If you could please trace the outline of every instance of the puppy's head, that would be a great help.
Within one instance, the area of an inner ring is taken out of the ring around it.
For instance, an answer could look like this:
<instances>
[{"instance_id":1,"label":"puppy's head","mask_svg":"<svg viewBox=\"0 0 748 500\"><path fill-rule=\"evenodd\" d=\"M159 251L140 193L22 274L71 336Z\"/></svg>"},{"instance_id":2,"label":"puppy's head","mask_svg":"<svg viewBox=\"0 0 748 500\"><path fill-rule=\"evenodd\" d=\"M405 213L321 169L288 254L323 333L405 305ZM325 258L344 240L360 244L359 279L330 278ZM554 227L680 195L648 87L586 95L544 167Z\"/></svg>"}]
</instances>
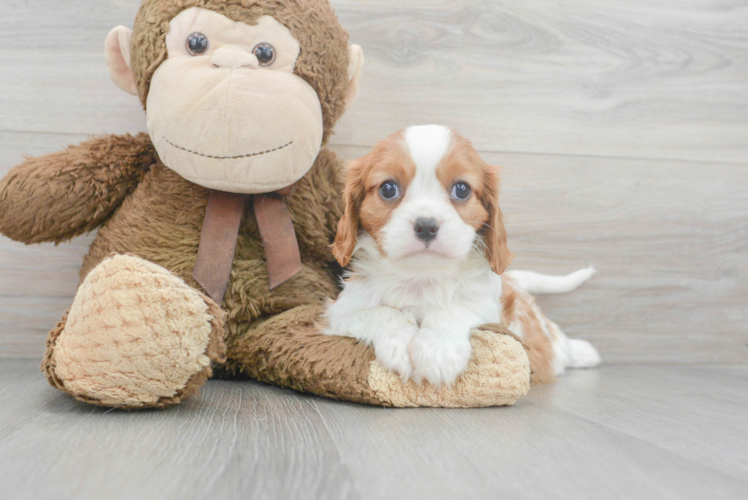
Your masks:
<instances>
[{"instance_id":1,"label":"puppy's head","mask_svg":"<svg viewBox=\"0 0 748 500\"><path fill-rule=\"evenodd\" d=\"M509 264L512 256L507 247L506 234L498 202L499 182L498 168L487 165L479 156L469 141L447 127L431 125L404 129L377 143L369 154L350 163L345 194L345 213L339 224L333 252L339 263L345 267L352 257L361 229L369 234L382 255L409 266L420 267L466 259L475 245L483 245L487 260L494 272L500 275Z\"/></svg>"}]
</instances>

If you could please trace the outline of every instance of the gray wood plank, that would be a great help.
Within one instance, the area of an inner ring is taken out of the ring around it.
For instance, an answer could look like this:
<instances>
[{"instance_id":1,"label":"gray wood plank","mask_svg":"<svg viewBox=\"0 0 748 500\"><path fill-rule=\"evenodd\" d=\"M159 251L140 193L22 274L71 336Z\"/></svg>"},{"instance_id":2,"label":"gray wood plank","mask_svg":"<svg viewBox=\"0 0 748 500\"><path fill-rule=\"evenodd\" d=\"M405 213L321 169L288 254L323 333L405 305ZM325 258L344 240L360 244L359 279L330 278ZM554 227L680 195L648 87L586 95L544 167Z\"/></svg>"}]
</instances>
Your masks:
<instances>
[{"instance_id":1,"label":"gray wood plank","mask_svg":"<svg viewBox=\"0 0 748 500\"><path fill-rule=\"evenodd\" d=\"M748 171L744 166L658 161L627 161L618 159L517 155L485 155L487 160L504 166L502 204L508 227L510 246L517 256L513 267L534 269L549 273L564 273L592 263L600 274L574 293L540 297L541 308L570 335L594 341L609 362L740 363L748 362L748 282L744 279L748 274L748 205L745 201Z\"/></svg>"},{"instance_id":2,"label":"gray wood plank","mask_svg":"<svg viewBox=\"0 0 748 500\"><path fill-rule=\"evenodd\" d=\"M744 451L748 443L748 433L735 432L748 416L748 394L741 389L748 381L748 366L623 366L571 372L555 384L536 387L514 407L466 410L373 408L303 395L249 381L210 381L199 398L167 411L119 412L83 405L47 386L35 363L29 360L0 360L0 429L0 485L8 498L200 498L457 498L660 499L741 498L748 489Z\"/></svg>"},{"instance_id":3,"label":"gray wood plank","mask_svg":"<svg viewBox=\"0 0 748 500\"><path fill-rule=\"evenodd\" d=\"M607 498L700 498L706 488L717 498L731 498L745 491L747 483L667 452L649 443L556 409L538 404L532 395L515 408L447 412L436 408L413 411L383 410L378 414L358 412L356 408L340 408L334 403L318 405L356 481L375 498ZM382 481L373 471L388 470L389 481ZM400 486L393 494L393 484Z\"/></svg>"},{"instance_id":4,"label":"gray wood plank","mask_svg":"<svg viewBox=\"0 0 748 500\"><path fill-rule=\"evenodd\" d=\"M476 1L372 2L362 1L335 3L340 15L355 41L369 54L360 103L344 121L336 141L346 144L369 144L385 130L418 123L445 123L465 132L483 150L744 162L748 154L748 95L746 91L748 72L748 10L742 1L660 0L569 1L560 3L542 0L519 2Z\"/></svg>"},{"instance_id":5,"label":"gray wood plank","mask_svg":"<svg viewBox=\"0 0 748 500\"><path fill-rule=\"evenodd\" d=\"M46 0L32 2L14 2L4 6L3 15L0 19L0 39L10 47L0 67L0 124L0 131L24 131L83 134L132 132L145 129L145 118L138 99L119 90L110 80L104 62L104 39L113 27L124 24L131 28L140 0L73 0L62 3Z\"/></svg>"},{"instance_id":6,"label":"gray wood plank","mask_svg":"<svg viewBox=\"0 0 748 500\"><path fill-rule=\"evenodd\" d=\"M358 493L310 399L277 389L249 382L212 382L202 396L172 410L127 413L91 407L77 402L46 385L35 363L3 360L0 364L0 373L10 375L11 388L0 391L0 429L0 480L4 496L15 499L49 497L62 499L107 498L276 498L327 499L358 498Z\"/></svg>"},{"instance_id":7,"label":"gray wood plank","mask_svg":"<svg viewBox=\"0 0 748 500\"><path fill-rule=\"evenodd\" d=\"M748 439L748 397L745 390L748 385L748 366L717 367L713 366L684 367L670 366L643 366L607 367L604 372L593 370L584 370L555 386L539 386L534 389L534 398L558 410L572 414L649 443L674 454L716 470L720 470L739 480L748 479L748 455L745 450Z\"/></svg>"},{"instance_id":8,"label":"gray wood plank","mask_svg":"<svg viewBox=\"0 0 748 500\"><path fill-rule=\"evenodd\" d=\"M449 124L466 133L482 150L743 162L748 155L748 83L748 9L741 0L619 0L604 2L573 0L561 3L538 0L518 3L483 0L421 0L417 4L397 1L336 0L332 2L353 41L363 46L367 58L360 100L339 126L335 143L366 146L406 124L435 122ZM94 133L143 130L145 122L138 100L119 91L109 80L103 62L103 41L109 29L118 24L131 25L139 0L39 0L7 4L0 19L0 42L6 51L0 63L0 131L17 131Z\"/></svg>"},{"instance_id":9,"label":"gray wood plank","mask_svg":"<svg viewBox=\"0 0 748 500\"><path fill-rule=\"evenodd\" d=\"M29 358L41 360L45 350L45 341L48 333L57 323L73 302L71 297L60 298L50 297L16 297L0 296L0 359Z\"/></svg>"}]
</instances>

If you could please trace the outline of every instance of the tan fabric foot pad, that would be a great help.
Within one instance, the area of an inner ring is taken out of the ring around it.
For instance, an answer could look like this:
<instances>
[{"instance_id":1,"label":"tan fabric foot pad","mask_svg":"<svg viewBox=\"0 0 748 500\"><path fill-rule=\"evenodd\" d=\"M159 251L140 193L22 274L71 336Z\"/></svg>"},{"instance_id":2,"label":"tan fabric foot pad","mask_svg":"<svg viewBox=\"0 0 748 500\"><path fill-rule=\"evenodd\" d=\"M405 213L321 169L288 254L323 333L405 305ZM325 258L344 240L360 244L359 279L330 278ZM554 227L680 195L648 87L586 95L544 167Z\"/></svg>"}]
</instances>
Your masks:
<instances>
[{"instance_id":1,"label":"tan fabric foot pad","mask_svg":"<svg viewBox=\"0 0 748 500\"><path fill-rule=\"evenodd\" d=\"M211 374L211 361L225 361L223 314L215 302L160 266L133 256L118 255L107 259L90 272L80 287L68 314L50 334L46 356L42 368L53 385L88 403L131 409L170 406L197 392Z\"/></svg>"},{"instance_id":2,"label":"tan fabric foot pad","mask_svg":"<svg viewBox=\"0 0 748 500\"><path fill-rule=\"evenodd\" d=\"M473 331L471 339L473 354L467 369L451 387L441 386L435 387L427 383L417 384L412 381L404 383L400 378L380 365L376 360L371 362L368 379L369 385L381 403L398 407L414 407L418 406L464 408L511 405L528 393L530 386L530 368L529 359L522 343L510 332L500 325L485 325Z\"/></svg>"}]
</instances>

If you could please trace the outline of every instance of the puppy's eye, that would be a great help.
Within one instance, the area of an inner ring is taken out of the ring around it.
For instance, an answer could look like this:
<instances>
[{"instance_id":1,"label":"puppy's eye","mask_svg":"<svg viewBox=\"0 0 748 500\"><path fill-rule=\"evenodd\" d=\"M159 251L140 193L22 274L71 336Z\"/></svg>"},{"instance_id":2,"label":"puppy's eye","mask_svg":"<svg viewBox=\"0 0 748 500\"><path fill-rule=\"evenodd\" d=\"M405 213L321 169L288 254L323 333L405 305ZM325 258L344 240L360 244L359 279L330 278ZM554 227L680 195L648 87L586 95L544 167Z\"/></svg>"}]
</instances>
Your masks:
<instances>
[{"instance_id":1,"label":"puppy's eye","mask_svg":"<svg viewBox=\"0 0 748 500\"><path fill-rule=\"evenodd\" d=\"M457 182L453 187L451 194L452 198L463 201L468 199L471 194L471 188L467 183L463 182Z\"/></svg>"},{"instance_id":2,"label":"puppy's eye","mask_svg":"<svg viewBox=\"0 0 748 500\"><path fill-rule=\"evenodd\" d=\"M186 48L189 54L196 56L204 54L208 50L209 44L207 36L202 33L198 32L194 32L187 37L186 44Z\"/></svg>"},{"instance_id":3,"label":"puppy's eye","mask_svg":"<svg viewBox=\"0 0 748 500\"><path fill-rule=\"evenodd\" d=\"M400 192L399 187L396 182L392 181L385 181L380 187L379 191L382 198L388 200L396 199L400 196Z\"/></svg>"},{"instance_id":4,"label":"puppy's eye","mask_svg":"<svg viewBox=\"0 0 748 500\"><path fill-rule=\"evenodd\" d=\"M276 52L273 46L274 45L264 42L257 45L253 48L253 54L257 57L258 61L261 66L267 66L273 63L276 56Z\"/></svg>"}]
</instances>

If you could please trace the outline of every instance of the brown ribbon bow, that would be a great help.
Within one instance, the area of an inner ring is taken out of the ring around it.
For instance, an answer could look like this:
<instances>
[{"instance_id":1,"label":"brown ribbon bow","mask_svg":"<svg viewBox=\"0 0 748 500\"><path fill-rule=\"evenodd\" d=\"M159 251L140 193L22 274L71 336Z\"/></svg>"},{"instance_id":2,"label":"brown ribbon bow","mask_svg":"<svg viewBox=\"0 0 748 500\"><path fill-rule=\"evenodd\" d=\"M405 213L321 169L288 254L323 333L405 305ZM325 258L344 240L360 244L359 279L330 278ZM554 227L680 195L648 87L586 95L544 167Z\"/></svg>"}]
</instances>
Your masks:
<instances>
[{"instance_id":1,"label":"brown ribbon bow","mask_svg":"<svg viewBox=\"0 0 748 500\"><path fill-rule=\"evenodd\" d=\"M193 277L217 304L221 304L228 284L246 200L248 195L211 190L204 220ZM264 248L268 270L269 286L271 290L288 280L301 270L301 262L298 244L292 222L283 197L291 194L292 186L281 191L273 193L252 195L254 211Z\"/></svg>"}]
</instances>

